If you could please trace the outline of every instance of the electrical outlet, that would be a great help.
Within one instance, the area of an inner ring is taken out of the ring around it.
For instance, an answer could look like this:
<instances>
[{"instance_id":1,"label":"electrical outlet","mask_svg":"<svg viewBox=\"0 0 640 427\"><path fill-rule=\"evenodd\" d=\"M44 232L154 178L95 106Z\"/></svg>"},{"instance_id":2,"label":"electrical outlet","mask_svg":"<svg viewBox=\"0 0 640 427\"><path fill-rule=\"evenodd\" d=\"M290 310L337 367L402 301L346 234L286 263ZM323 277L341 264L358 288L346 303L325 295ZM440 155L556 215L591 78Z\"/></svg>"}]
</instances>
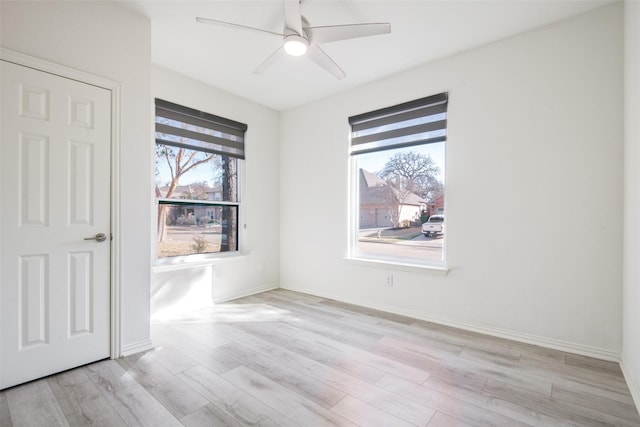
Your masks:
<instances>
[{"instance_id":1,"label":"electrical outlet","mask_svg":"<svg viewBox=\"0 0 640 427\"><path fill-rule=\"evenodd\" d=\"M393 274L389 273L386 274L385 286L388 287L393 287Z\"/></svg>"}]
</instances>

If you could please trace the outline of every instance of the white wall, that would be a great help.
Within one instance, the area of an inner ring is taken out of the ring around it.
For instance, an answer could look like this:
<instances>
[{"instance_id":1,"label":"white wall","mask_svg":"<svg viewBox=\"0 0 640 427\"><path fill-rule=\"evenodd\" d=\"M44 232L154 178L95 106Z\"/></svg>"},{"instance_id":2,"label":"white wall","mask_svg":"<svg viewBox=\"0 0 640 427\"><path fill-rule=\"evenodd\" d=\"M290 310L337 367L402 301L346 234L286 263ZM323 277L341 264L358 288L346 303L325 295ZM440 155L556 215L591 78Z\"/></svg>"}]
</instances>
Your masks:
<instances>
[{"instance_id":1,"label":"white wall","mask_svg":"<svg viewBox=\"0 0 640 427\"><path fill-rule=\"evenodd\" d=\"M287 288L615 360L621 351L622 211L623 162L622 5L616 4L588 14L425 65L339 95L282 114L281 181L281 286ZM348 116L445 91L449 92L449 138L447 150L447 263L451 270L447 276L421 271L364 266L344 259L347 249ZM394 273L394 287L384 287L386 271Z\"/></svg>"},{"instance_id":2,"label":"white wall","mask_svg":"<svg viewBox=\"0 0 640 427\"><path fill-rule=\"evenodd\" d=\"M239 225L239 245L243 256L224 257L196 266L192 264L178 267L154 266L152 274L152 315L158 317L176 316L183 312L218 301L226 300L276 287L279 280L279 135L280 115L275 111L159 67L154 67L152 71L152 92L155 97L247 124L245 169L243 188Z\"/></svg>"},{"instance_id":3,"label":"white wall","mask_svg":"<svg viewBox=\"0 0 640 427\"><path fill-rule=\"evenodd\" d=\"M624 241L623 338L622 364L626 378L638 408L640 408L640 261L640 182L640 22L640 2L627 0L625 4L625 154L624 225L625 237Z\"/></svg>"},{"instance_id":4,"label":"white wall","mask_svg":"<svg viewBox=\"0 0 640 427\"><path fill-rule=\"evenodd\" d=\"M282 114L279 124L277 113L161 69L153 69L153 93L150 86L150 22L114 5L100 2L0 2L2 46L121 82L121 111L122 345L131 349L148 341L152 218L149 208L152 194L152 98L157 96L250 124L247 136L246 229L242 234L246 256L180 272L157 269L153 274L154 295L183 291L184 277L193 277L197 294L221 300L278 284L279 269L281 286L450 323L607 357L617 355L621 348L622 168L621 5L617 5L430 64L343 94ZM447 90L450 94L450 133L447 163L448 263L452 271L445 277L424 272L394 270L394 288L383 287L386 269L367 267L345 261L347 228L347 116ZM640 141L638 120L626 120L625 202L624 335L623 365L637 397L640 380L640 269L634 261L640 256L639 237ZM629 25L640 20L638 3L627 1L627 117L638 117L638 28Z\"/></svg>"},{"instance_id":5,"label":"white wall","mask_svg":"<svg viewBox=\"0 0 640 427\"><path fill-rule=\"evenodd\" d=\"M3 47L110 79L121 83L121 102L120 167L122 187L120 196L121 252L121 343L124 350L144 347L148 343L149 331L150 200L151 194L151 165L149 160L152 154L151 132L150 61L150 23L145 19L132 14L113 4L102 2L60 2L56 1L34 2L15 2L1 1L0 5L1 23L1 42Z\"/></svg>"}]
</instances>

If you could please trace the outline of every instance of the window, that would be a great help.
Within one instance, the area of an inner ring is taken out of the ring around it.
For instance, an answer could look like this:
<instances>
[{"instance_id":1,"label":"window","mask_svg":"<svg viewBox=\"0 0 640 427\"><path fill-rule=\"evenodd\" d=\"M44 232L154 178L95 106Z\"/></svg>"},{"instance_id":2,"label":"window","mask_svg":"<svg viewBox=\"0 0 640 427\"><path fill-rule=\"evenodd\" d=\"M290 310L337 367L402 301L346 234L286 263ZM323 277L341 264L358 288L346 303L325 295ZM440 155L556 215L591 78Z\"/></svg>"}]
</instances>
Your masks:
<instances>
[{"instance_id":1,"label":"window","mask_svg":"<svg viewBox=\"0 0 640 427\"><path fill-rule=\"evenodd\" d=\"M351 142L350 153L352 161L351 193L353 202L351 255L355 257L402 263L444 265L445 207L445 148L447 133L447 116L448 94L444 93L355 116L349 118L351 129ZM440 216L428 222L432 215Z\"/></svg>"},{"instance_id":2,"label":"window","mask_svg":"<svg viewBox=\"0 0 640 427\"><path fill-rule=\"evenodd\" d=\"M238 181L239 169L244 158L244 135L248 127L244 124L161 100L156 98L156 120L155 181L158 206L158 258L187 255L238 251L238 217L240 202Z\"/></svg>"}]
</instances>

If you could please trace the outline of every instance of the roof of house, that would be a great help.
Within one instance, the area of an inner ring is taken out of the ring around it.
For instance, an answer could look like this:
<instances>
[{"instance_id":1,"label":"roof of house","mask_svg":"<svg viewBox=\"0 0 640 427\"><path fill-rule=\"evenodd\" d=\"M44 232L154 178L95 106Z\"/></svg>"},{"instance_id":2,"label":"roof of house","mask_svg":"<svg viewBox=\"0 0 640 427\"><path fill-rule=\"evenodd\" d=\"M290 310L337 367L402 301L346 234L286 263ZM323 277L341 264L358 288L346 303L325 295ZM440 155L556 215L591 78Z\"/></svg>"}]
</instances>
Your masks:
<instances>
[{"instance_id":1,"label":"roof of house","mask_svg":"<svg viewBox=\"0 0 640 427\"><path fill-rule=\"evenodd\" d=\"M191 189L190 185L179 185L174 189L172 197L177 198L181 197L186 194L191 194ZM158 193L165 196L168 190L169 186L162 186L160 187L156 187L156 194L159 198ZM213 188L207 188L204 192L208 194L219 192L223 191L222 190L220 185L217 185Z\"/></svg>"},{"instance_id":2,"label":"roof of house","mask_svg":"<svg viewBox=\"0 0 640 427\"><path fill-rule=\"evenodd\" d=\"M368 188L369 187L385 186L387 185L386 181L379 177L375 174L368 171L364 169L360 169L361 174Z\"/></svg>"},{"instance_id":3,"label":"roof of house","mask_svg":"<svg viewBox=\"0 0 640 427\"><path fill-rule=\"evenodd\" d=\"M388 204L389 192L388 191L390 184L386 181L373 173L360 168L360 203L367 204ZM391 185L391 189L396 200L402 199L402 204L419 206L427 203L427 200L414 193L410 193L403 197L400 196L400 191Z\"/></svg>"}]
</instances>

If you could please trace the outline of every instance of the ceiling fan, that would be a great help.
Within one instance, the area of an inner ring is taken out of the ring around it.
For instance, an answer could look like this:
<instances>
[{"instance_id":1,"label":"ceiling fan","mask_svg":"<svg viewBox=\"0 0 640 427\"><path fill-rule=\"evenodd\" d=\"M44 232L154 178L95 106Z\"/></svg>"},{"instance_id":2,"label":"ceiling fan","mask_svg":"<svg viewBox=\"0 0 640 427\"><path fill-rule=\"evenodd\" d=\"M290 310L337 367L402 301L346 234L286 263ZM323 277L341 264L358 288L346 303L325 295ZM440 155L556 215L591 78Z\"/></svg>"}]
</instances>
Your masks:
<instances>
[{"instance_id":1,"label":"ceiling fan","mask_svg":"<svg viewBox=\"0 0 640 427\"><path fill-rule=\"evenodd\" d=\"M317 64L338 79L346 78L346 73L318 46L319 44L361 37L390 33L391 29L390 23L368 23L322 26L310 26L309 22L301 13L301 0L283 0L284 6L284 28L282 33L275 32L258 28L207 18L197 17L196 21L200 23L251 31L259 32L282 38L283 45L266 59L254 72L258 75L262 73L277 60L287 54L294 56L306 55Z\"/></svg>"}]
</instances>

